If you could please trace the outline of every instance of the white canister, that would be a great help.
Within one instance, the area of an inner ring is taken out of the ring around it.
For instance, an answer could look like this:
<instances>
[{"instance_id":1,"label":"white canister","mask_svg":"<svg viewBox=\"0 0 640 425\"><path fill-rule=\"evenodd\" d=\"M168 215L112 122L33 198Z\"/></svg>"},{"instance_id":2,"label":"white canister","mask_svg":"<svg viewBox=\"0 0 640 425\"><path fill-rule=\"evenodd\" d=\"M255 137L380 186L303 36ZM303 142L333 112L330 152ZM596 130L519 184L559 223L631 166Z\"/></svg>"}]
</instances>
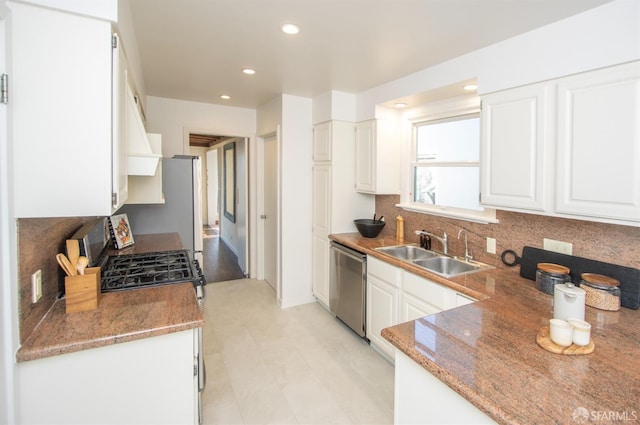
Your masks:
<instances>
[{"instance_id":1,"label":"white canister","mask_svg":"<svg viewBox=\"0 0 640 425\"><path fill-rule=\"evenodd\" d=\"M550 337L551 341L560 346L567 347L571 345L573 340L573 329L570 323L564 320L554 319L550 319Z\"/></svg>"},{"instance_id":2,"label":"white canister","mask_svg":"<svg viewBox=\"0 0 640 425\"><path fill-rule=\"evenodd\" d=\"M572 327L573 333L572 339L573 343L579 346L587 346L589 343L591 338L590 337L591 325L586 321L573 318L568 318L567 321Z\"/></svg>"},{"instance_id":3,"label":"white canister","mask_svg":"<svg viewBox=\"0 0 640 425\"><path fill-rule=\"evenodd\" d=\"M554 286L554 319L566 320L568 318L573 318L581 320L584 320L585 310L585 291L569 282L562 284L558 284Z\"/></svg>"}]
</instances>

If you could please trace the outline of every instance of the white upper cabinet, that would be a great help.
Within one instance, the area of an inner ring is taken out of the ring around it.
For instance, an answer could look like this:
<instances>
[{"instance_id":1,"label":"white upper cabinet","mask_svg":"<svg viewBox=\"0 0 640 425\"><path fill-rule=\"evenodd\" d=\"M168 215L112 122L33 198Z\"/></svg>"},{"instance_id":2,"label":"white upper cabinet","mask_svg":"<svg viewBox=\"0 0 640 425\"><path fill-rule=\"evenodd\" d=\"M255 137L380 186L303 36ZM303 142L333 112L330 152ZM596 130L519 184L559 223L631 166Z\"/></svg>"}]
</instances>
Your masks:
<instances>
[{"instance_id":1,"label":"white upper cabinet","mask_svg":"<svg viewBox=\"0 0 640 425\"><path fill-rule=\"evenodd\" d=\"M556 212L593 217L636 221L640 226L640 61L631 64L604 69L561 80L558 85L558 119L557 146L558 162L556 204Z\"/></svg>"},{"instance_id":2,"label":"white upper cabinet","mask_svg":"<svg viewBox=\"0 0 640 425\"><path fill-rule=\"evenodd\" d=\"M549 114L550 86L543 84L539 84L496 93L483 97L481 118L482 138L481 153L482 157L481 190L482 202L487 205L510 208L522 208L537 211L544 211L547 207L546 197L548 170L551 166L549 157L551 138L549 131Z\"/></svg>"},{"instance_id":3,"label":"white upper cabinet","mask_svg":"<svg viewBox=\"0 0 640 425\"><path fill-rule=\"evenodd\" d=\"M119 180L127 171L119 168L119 153L112 159L116 134L114 130L113 96L119 91L112 85L112 66L117 54L113 51L111 22L105 21L20 3L8 3L11 16L8 57L10 88L10 110L12 157L13 199L15 217L44 217L109 215L120 206L126 197L126 183Z\"/></svg>"},{"instance_id":4,"label":"white upper cabinet","mask_svg":"<svg viewBox=\"0 0 640 425\"><path fill-rule=\"evenodd\" d=\"M633 62L483 96L482 119L482 159L481 166L482 204L496 208L569 218L573 218L627 225L640 226L640 95L640 62Z\"/></svg>"},{"instance_id":5,"label":"white upper cabinet","mask_svg":"<svg viewBox=\"0 0 640 425\"><path fill-rule=\"evenodd\" d=\"M313 133L314 131L313 140L313 158L314 162L320 162L331 161L332 157L332 133L331 129L332 125L330 121L314 126Z\"/></svg>"},{"instance_id":6,"label":"white upper cabinet","mask_svg":"<svg viewBox=\"0 0 640 425\"><path fill-rule=\"evenodd\" d=\"M374 119L357 123L355 140L356 150L355 164L356 174L356 190L363 193L380 194L400 194L399 173L399 147L394 142L395 127L390 119Z\"/></svg>"}]
</instances>

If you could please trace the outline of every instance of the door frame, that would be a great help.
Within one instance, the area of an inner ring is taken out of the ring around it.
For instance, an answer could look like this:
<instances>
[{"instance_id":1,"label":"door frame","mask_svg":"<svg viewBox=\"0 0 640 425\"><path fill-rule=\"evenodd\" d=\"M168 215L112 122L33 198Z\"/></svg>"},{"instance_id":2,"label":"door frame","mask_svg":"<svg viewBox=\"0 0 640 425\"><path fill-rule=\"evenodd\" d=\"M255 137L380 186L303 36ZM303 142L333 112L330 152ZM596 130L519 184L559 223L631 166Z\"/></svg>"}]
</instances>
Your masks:
<instances>
[{"instance_id":1,"label":"door frame","mask_svg":"<svg viewBox=\"0 0 640 425\"><path fill-rule=\"evenodd\" d=\"M277 182L276 195L277 210L276 223L276 281L275 285L276 289L276 297L278 305L281 306L282 290L281 275L282 277L281 252L281 167L281 137L280 126L278 125L275 132L267 133L259 136L256 144L256 171L255 175L259 177L256 187L257 191L256 196L256 203L257 207L256 212L256 234L258 243L257 262L257 279L265 280L265 222L258 216L264 213L265 205L265 199L264 194L265 190L263 177L265 171L264 148L264 140L275 136L277 162L276 167L276 178Z\"/></svg>"},{"instance_id":2,"label":"door frame","mask_svg":"<svg viewBox=\"0 0 640 425\"><path fill-rule=\"evenodd\" d=\"M245 140L246 164L246 179L245 195L242 199L246 206L245 226L247 235L246 242L244 248L244 256L246 259L246 267L245 276L255 278L257 266L257 237L256 230L257 212L255 199L257 181L253 169L253 163L255 163L256 154L255 147L257 138L255 134L241 134L222 129L194 127L185 127L183 129L183 155L190 155L189 135L192 133L214 135L224 135L230 138L237 138ZM203 185L207 183L203 177ZM222 227L222 219L220 219L220 224Z\"/></svg>"}]
</instances>

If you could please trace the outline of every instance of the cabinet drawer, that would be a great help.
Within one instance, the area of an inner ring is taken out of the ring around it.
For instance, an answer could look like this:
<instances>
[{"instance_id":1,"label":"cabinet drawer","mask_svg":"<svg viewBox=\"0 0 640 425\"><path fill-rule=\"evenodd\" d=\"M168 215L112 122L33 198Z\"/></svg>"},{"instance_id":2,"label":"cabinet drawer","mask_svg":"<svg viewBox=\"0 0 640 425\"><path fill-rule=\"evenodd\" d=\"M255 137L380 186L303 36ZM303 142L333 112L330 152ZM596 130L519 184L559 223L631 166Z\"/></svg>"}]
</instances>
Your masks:
<instances>
[{"instance_id":1,"label":"cabinet drawer","mask_svg":"<svg viewBox=\"0 0 640 425\"><path fill-rule=\"evenodd\" d=\"M403 279L403 290L434 306L444 310L447 306L447 295L449 292L454 293L454 291L442 285L432 282L429 280L407 272L404 272Z\"/></svg>"},{"instance_id":2,"label":"cabinet drawer","mask_svg":"<svg viewBox=\"0 0 640 425\"><path fill-rule=\"evenodd\" d=\"M383 280L393 284L399 288L400 274L401 270L400 269L385 262L377 259L371 256L367 256L367 273L374 275Z\"/></svg>"}]
</instances>

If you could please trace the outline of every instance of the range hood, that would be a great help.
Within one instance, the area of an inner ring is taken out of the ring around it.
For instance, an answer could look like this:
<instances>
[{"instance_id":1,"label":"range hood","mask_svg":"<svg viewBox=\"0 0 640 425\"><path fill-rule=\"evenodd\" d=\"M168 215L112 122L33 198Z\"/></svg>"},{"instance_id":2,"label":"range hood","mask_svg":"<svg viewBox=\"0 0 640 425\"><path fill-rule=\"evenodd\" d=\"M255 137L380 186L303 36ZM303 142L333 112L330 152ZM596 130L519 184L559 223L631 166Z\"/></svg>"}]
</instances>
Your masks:
<instances>
[{"instance_id":1,"label":"range hood","mask_svg":"<svg viewBox=\"0 0 640 425\"><path fill-rule=\"evenodd\" d=\"M154 176L158 167L159 161L162 156L161 151L161 139L149 139L145 133L146 149L143 151L142 149L132 150L131 146L129 147L128 162L128 175L139 176Z\"/></svg>"},{"instance_id":2,"label":"range hood","mask_svg":"<svg viewBox=\"0 0 640 425\"><path fill-rule=\"evenodd\" d=\"M128 90L126 113L127 119L128 168L128 175L141 176L155 176L159 161L162 156L161 151L161 147L157 140L152 138L155 142L151 142L146 132L133 95L129 89Z\"/></svg>"}]
</instances>

